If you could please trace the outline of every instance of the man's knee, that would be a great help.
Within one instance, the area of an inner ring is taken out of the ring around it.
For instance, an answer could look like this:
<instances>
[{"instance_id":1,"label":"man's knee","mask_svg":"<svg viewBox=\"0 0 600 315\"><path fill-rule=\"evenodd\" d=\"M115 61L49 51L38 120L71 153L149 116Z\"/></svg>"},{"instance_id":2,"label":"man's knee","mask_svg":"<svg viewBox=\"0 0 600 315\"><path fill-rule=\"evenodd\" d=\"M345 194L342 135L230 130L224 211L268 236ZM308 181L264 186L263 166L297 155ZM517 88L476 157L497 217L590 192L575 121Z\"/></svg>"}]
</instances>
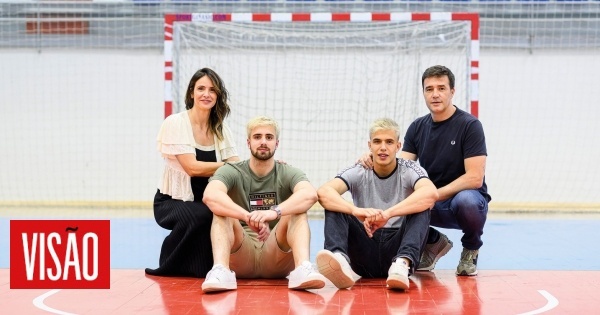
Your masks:
<instances>
[{"instance_id":1,"label":"man's knee","mask_svg":"<svg viewBox=\"0 0 600 315\"><path fill-rule=\"evenodd\" d=\"M455 195L452 201L459 210L476 211L483 211L486 207L487 202L480 192L476 190L464 190Z\"/></svg>"}]
</instances>

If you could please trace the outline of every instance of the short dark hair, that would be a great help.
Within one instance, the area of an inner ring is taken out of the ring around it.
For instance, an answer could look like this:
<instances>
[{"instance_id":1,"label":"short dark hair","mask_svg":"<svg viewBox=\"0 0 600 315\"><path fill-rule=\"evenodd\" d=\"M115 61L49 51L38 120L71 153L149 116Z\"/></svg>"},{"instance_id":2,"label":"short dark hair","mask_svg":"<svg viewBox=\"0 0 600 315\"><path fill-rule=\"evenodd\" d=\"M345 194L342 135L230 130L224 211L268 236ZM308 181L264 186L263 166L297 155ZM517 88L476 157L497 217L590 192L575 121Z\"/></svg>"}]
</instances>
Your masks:
<instances>
[{"instance_id":1,"label":"short dark hair","mask_svg":"<svg viewBox=\"0 0 600 315\"><path fill-rule=\"evenodd\" d=\"M454 75L450 69L444 66L440 65L436 65L430 67L425 70L422 76L422 87L424 90L424 80L431 77L440 77L447 76L449 80L450 89L454 89L455 82L455 78Z\"/></svg>"}]
</instances>

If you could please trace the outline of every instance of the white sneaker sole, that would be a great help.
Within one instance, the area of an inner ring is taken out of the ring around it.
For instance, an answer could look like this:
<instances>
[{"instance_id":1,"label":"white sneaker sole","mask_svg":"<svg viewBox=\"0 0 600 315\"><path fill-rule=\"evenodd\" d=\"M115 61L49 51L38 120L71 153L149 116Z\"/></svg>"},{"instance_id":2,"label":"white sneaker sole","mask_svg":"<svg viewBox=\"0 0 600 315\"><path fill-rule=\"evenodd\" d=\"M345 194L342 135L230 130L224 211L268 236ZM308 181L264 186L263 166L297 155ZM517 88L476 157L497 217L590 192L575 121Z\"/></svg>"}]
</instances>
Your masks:
<instances>
[{"instance_id":1,"label":"white sneaker sole","mask_svg":"<svg viewBox=\"0 0 600 315\"><path fill-rule=\"evenodd\" d=\"M317 265L319 272L333 283L337 288L342 289L348 288L356 284L351 275L345 273L342 267L332 253L328 251L322 250L317 253L316 260Z\"/></svg>"},{"instance_id":2,"label":"white sneaker sole","mask_svg":"<svg viewBox=\"0 0 600 315\"><path fill-rule=\"evenodd\" d=\"M476 276L478 274L478 270L476 270L472 273L468 273L467 271L463 270L463 271L459 273L457 270L456 275L459 276Z\"/></svg>"},{"instance_id":3,"label":"white sneaker sole","mask_svg":"<svg viewBox=\"0 0 600 315\"><path fill-rule=\"evenodd\" d=\"M322 278L322 276L314 276L312 277L308 277L304 281L300 283L296 283L292 284L291 281L288 285L288 289L299 290L316 289L320 289L324 287L325 286L325 282Z\"/></svg>"},{"instance_id":4,"label":"white sneaker sole","mask_svg":"<svg viewBox=\"0 0 600 315\"><path fill-rule=\"evenodd\" d=\"M237 283L203 283L202 286L202 291L206 293L224 291L232 290L236 290L237 288Z\"/></svg>"},{"instance_id":5,"label":"white sneaker sole","mask_svg":"<svg viewBox=\"0 0 600 315\"><path fill-rule=\"evenodd\" d=\"M409 283L408 279L403 279L399 276L389 276L386 281L387 286L389 289L406 290L409 288Z\"/></svg>"}]
</instances>

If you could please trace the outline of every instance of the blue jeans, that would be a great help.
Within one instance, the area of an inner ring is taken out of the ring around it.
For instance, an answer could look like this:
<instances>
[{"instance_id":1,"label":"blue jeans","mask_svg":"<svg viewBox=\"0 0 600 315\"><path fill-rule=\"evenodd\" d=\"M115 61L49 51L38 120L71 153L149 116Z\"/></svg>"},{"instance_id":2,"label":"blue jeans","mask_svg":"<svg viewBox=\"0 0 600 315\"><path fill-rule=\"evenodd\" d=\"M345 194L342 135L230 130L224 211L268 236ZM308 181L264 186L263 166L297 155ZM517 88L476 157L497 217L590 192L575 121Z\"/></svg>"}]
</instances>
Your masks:
<instances>
[{"instance_id":1,"label":"blue jeans","mask_svg":"<svg viewBox=\"0 0 600 315\"><path fill-rule=\"evenodd\" d=\"M381 228L374 233L373 237L369 238L363 225L355 216L342 213L325 210L325 218L324 231L325 241L324 248L332 252L339 252L349 258L351 267L356 273L365 278L376 278L387 277L388 270L394 260L400 257L409 259L411 263L410 274L414 272L415 267L418 266L421 253L427 238L430 216L430 210L406 216L401 228Z\"/></svg>"},{"instance_id":2,"label":"blue jeans","mask_svg":"<svg viewBox=\"0 0 600 315\"><path fill-rule=\"evenodd\" d=\"M461 240L463 247L470 250L478 250L483 244L481 237L486 220L488 211L488 203L485 197L476 190L465 190L460 192L453 197L442 201L436 202L431 212L431 218L430 225L438 227L462 230L464 234ZM432 228L428 231L432 235L437 235L439 232Z\"/></svg>"}]
</instances>

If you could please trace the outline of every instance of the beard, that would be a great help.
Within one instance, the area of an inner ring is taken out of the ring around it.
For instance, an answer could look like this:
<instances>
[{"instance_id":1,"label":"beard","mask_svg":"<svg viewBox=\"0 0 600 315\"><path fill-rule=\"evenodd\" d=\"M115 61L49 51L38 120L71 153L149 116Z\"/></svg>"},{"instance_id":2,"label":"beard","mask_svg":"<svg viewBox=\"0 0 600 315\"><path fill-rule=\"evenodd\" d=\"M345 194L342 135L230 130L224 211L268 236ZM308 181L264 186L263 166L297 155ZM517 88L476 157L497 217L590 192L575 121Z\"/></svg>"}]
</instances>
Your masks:
<instances>
[{"instance_id":1,"label":"beard","mask_svg":"<svg viewBox=\"0 0 600 315\"><path fill-rule=\"evenodd\" d=\"M259 152L258 149L254 151L251 151L252 157L253 155L256 159L264 161L268 160L274 156L275 152L276 151L269 151L271 150L264 152Z\"/></svg>"}]
</instances>

